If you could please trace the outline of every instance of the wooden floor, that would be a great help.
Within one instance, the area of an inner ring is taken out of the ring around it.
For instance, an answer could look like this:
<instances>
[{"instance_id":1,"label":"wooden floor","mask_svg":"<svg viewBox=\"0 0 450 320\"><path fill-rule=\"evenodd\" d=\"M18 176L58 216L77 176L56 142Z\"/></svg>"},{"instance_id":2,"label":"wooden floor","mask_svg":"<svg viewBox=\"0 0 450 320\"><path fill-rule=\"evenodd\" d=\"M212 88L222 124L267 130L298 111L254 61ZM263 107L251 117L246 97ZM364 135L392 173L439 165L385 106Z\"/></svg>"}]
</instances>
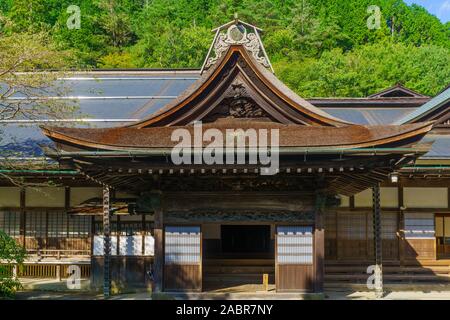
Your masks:
<instances>
[{"instance_id":1,"label":"wooden floor","mask_svg":"<svg viewBox=\"0 0 450 320\"><path fill-rule=\"evenodd\" d=\"M263 290L263 275L268 273L269 279L269 285L274 286L274 272L275 268L273 259L208 259L203 262L203 291L220 292L254 292Z\"/></svg>"},{"instance_id":2,"label":"wooden floor","mask_svg":"<svg viewBox=\"0 0 450 320\"><path fill-rule=\"evenodd\" d=\"M275 292L275 284L269 284L267 292L262 284L243 284L241 285L232 285L220 288L220 287L213 286L209 287L204 287L203 291L214 293L248 293L271 292Z\"/></svg>"}]
</instances>

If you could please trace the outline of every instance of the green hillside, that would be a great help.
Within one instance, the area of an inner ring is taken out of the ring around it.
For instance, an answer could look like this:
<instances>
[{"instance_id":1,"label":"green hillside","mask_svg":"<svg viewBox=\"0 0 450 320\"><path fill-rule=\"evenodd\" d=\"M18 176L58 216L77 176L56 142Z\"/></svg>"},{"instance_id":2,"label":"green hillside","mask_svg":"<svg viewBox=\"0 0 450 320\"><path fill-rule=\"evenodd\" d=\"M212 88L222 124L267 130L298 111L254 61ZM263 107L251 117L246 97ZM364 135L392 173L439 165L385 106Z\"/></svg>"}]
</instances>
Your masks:
<instances>
[{"instance_id":1,"label":"green hillside","mask_svg":"<svg viewBox=\"0 0 450 320\"><path fill-rule=\"evenodd\" d=\"M48 33L53 45L62 51L70 50L72 56L70 68L175 68L200 67L213 37L211 29L232 19L234 13L238 13L240 19L264 28L263 40L278 76L293 89L305 97L320 96L365 96L399 82L424 94L433 95L450 83L450 23L444 24L420 6L409 6L400 0L321 0L224 0L61 0L3 0L0 4L3 38L25 33ZM67 20L71 15L66 8L73 3L81 8L81 29L71 29L67 28ZM375 3L381 10L380 28L370 30L366 21L372 17L367 8Z\"/></svg>"}]
</instances>

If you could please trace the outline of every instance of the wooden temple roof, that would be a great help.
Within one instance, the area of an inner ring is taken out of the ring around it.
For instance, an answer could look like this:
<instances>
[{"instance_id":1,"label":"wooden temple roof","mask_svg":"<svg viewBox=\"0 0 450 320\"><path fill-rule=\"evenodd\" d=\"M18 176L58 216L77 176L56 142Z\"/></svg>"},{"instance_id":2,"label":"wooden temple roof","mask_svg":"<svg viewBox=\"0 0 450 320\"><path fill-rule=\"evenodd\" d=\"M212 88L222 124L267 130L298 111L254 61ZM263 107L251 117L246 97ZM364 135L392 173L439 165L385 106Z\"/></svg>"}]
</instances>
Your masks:
<instances>
[{"instance_id":1,"label":"wooden temple roof","mask_svg":"<svg viewBox=\"0 0 450 320\"><path fill-rule=\"evenodd\" d=\"M230 39L224 34L215 38L215 57L208 53L200 78L175 99L169 102L158 111L133 123L111 128L76 128L43 126L41 131L56 144L56 150L47 149L46 154L71 168L75 168L95 182L119 188L135 188L139 190L174 188L179 191L181 178L188 189L205 190L227 188L225 179L217 179L217 173L232 174L230 188L237 184L241 185L249 182L249 189L262 181L256 165L187 165L177 166L170 161L170 150L180 142L171 140L175 129L186 129L193 137L195 125L201 121L203 130L214 129L226 138L227 129L240 130L245 135L252 129L278 130L279 138L281 176L271 177L267 185L278 185L280 179L287 179L283 187L296 189L302 185L315 187L309 182L321 177L326 180L327 190L332 193L351 195L386 180L390 172L426 153L431 144L418 143L432 128L432 122L397 125L359 125L333 116L299 96L282 83L272 72L261 43L255 42L259 37L246 32L237 39ZM409 95L409 99L428 99L398 87L370 99L396 99L389 96L402 90L402 99ZM183 176L186 172L207 176L202 181ZM153 178L153 172L169 176L159 182ZM202 142L205 147L211 142ZM250 172L255 173L248 178Z\"/></svg>"},{"instance_id":2,"label":"wooden temple roof","mask_svg":"<svg viewBox=\"0 0 450 320\"><path fill-rule=\"evenodd\" d=\"M415 98L428 98L428 97L424 95L406 87L399 83L397 83L397 84L391 87L374 94L370 95L369 98L400 98L404 97Z\"/></svg>"},{"instance_id":3,"label":"wooden temple roof","mask_svg":"<svg viewBox=\"0 0 450 320\"><path fill-rule=\"evenodd\" d=\"M262 112L276 122L285 123L294 123L315 126L332 126L337 127L351 124L345 121L332 116L299 96L285 85L268 70L254 59L242 45L231 45L226 52L216 63L214 67L208 70L192 85L179 96L155 113L131 126L137 128L183 125L202 120L217 111L223 101L228 98L245 99L258 105Z\"/></svg>"},{"instance_id":4,"label":"wooden temple roof","mask_svg":"<svg viewBox=\"0 0 450 320\"><path fill-rule=\"evenodd\" d=\"M332 127L324 126L320 127L249 120L250 119L239 119L227 118L203 125L203 130L212 129L219 130L225 139L227 129L241 129L246 132L250 129L258 130L263 129L277 129L279 134L279 147L303 147L313 149L318 147L341 148L362 148L396 146L406 146L422 138L432 127L432 123L422 123L399 126L371 126L351 125L343 127ZM164 148L170 148L175 146L180 142L172 140L172 134L175 129L185 129L194 137L194 125L185 126L139 128L129 127L107 128L78 128L56 127L44 127L42 132L55 141L62 150L118 150ZM210 142L204 141L202 146L207 146Z\"/></svg>"}]
</instances>

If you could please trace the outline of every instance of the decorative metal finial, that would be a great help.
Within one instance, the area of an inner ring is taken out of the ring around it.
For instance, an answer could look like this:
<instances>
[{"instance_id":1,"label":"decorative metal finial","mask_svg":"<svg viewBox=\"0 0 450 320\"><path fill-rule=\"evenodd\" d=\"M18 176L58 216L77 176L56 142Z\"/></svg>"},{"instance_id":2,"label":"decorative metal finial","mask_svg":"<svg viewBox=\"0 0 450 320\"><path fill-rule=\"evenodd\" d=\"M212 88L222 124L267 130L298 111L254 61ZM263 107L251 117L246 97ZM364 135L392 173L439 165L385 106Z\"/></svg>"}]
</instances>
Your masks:
<instances>
[{"instance_id":1,"label":"decorative metal finial","mask_svg":"<svg viewBox=\"0 0 450 320\"><path fill-rule=\"evenodd\" d=\"M228 49L232 45L242 45L252 56L255 60L267 68L274 72L272 66L265 50L259 34L262 30L252 25L238 19L238 14L234 12L234 20L213 30L215 32L215 36L201 69L201 73L216 63Z\"/></svg>"}]
</instances>

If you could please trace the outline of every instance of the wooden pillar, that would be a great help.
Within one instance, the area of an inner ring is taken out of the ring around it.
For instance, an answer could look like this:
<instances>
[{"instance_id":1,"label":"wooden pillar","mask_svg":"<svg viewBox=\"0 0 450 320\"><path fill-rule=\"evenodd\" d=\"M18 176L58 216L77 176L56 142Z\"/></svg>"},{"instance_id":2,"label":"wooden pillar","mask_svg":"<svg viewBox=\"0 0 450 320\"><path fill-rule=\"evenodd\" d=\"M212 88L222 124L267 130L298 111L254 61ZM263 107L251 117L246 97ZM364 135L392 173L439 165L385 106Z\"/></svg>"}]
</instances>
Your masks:
<instances>
[{"instance_id":1,"label":"wooden pillar","mask_svg":"<svg viewBox=\"0 0 450 320\"><path fill-rule=\"evenodd\" d=\"M315 210L315 219L314 242L314 246L315 250L314 254L315 274L315 280L314 291L318 293L323 293L324 275L324 267L325 245L324 222L324 212L326 201L326 195L322 193L316 193Z\"/></svg>"},{"instance_id":2,"label":"wooden pillar","mask_svg":"<svg viewBox=\"0 0 450 320\"><path fill-rule=\"evenodd\" d=\"M110 218L110 190L108 186L104 186L103 189L103 231L104 253L104 267L103 265L104 278L103 293L105 298L110 297L111 293L111 270L110 266L111 252L111 241Z\"/></svg>"},{"instance_id":3,"label":"wooden pillar","mask_svg":"<svg viewBox=\"0 0 450 320\"><path fill-rule=\"evenodd\" d=\"M19 231L21 238L23 248L26 249L26 221L25 198L25 188L22 187L20 190L20 231Z\"/></svg>"},{"instance_id":4,"label":"wooden pillar","mask_svg":"<svg viewBox=\"0 0 450 320\"><path fill-rule=\"evenodd\" d=\"M119 258L120 254L120 247L121 229L121 220L120 215L116 215L116 251L115 255L116 254ZM126 249L125 250L126 252Z\"/></svg>"},{"instance_id":5,"label":"wooden pillar","mask_svg":"<svg viewBox=\"0 0 450 320\"><path fill-rule=\"evenodd\" d=\"M59 264L57 265L56 266L56 279L59 283L61 280L61 265Z\"/></svg>"},{"instance_id":6,"label":"wooden pillar","mask_svg":"<svg viewBox=\"0 0 450 320\"><path fill-rule=\"evenodd\" d=\"M380 197L380 188L379 183L373 187L372 191L373 199L373 221L374 243L375 271L375 288L377 296L381 298L383 295L383 289L382 266L382 239L381 220Z\"/></svg>"},{"instance_id":7,"label":"wooden pillar","mask_svg":"<svg viewBox=\"0 0 450 320\"><path fill-rule=\"evenodd\" d=\"M142 256L145 256L145 245L146 233L147 231L145 227L146 227L145 213L144 215L143 213L141 218L142 228Z\"/></svg>"},{"instance_id":8,"label":"wooden pillar","mask_svg":"<svg viewBox=\"0 0 450 320\"><path fill-rule=\"evenodd\" d=\"M58 241L58 249L60 249L64 250L69 248L69 244L70 240L69 241L70 235L69 237L70 233L69 229L70 223L68 213L70 209L70 205L71 191L70 187L66 186L65 189L65 209L64 213L66 216L66 238L64 242L62 241ZM61 245L64 244L64 246Z\"/></svg>"},{"instance_id":9,"label":"wooden pillar","mask_svg":"<svg viewBox=\"0 0 450 320\"><path fill-rule=\"evenodd\" d=\"M152 194L152 206L154 210L154 251L153 274L153 292L159 293L163 291L163 278L164 256L163 240L164 232L163 211L163 207L161 201L161 194Z\"/></svg>"},{"instance_id":10,"label":"wooden pillar","mask_svg":"<svg viewBox=\"0 0 450 320\"><path fill-rule=\"evenodd\" d=\"M404 230L404 206L403 187L399 185L398 190L398 237L399 245L398 243L399 249L399 256L400 266L404 267L405 253L405 242L403 230Z\"/></svg>"}]
</instances>

